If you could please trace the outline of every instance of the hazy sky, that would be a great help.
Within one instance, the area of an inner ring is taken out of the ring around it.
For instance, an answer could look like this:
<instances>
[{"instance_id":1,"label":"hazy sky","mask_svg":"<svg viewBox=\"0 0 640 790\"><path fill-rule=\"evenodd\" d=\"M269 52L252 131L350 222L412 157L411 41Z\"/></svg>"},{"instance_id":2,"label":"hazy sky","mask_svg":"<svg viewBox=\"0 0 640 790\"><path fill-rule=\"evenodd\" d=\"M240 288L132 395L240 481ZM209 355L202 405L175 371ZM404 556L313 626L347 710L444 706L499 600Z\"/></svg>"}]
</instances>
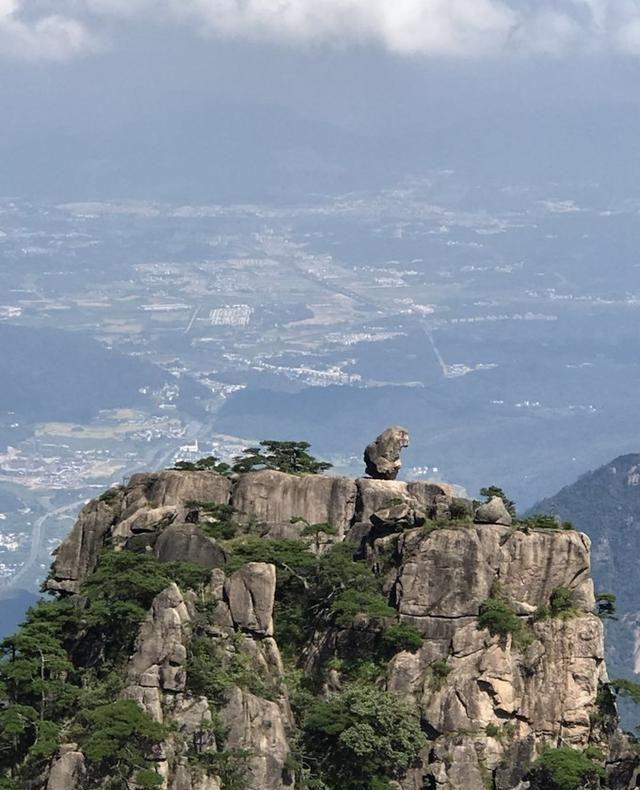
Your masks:
<instances>
[{"instance_id":1,"label":"hazy sky","mask_svg":"<svg viewBox=\"0 0 640 790\"><path fill-rule=\"evenodd\" d=\"M383 183L431 168L454 167L481 178L609 180L618 190L635 184L639 132L640 0L259 0L0 0L0 193L68 197L173 197L197 199L342 190Z\"/></svg>"}]
</instances>

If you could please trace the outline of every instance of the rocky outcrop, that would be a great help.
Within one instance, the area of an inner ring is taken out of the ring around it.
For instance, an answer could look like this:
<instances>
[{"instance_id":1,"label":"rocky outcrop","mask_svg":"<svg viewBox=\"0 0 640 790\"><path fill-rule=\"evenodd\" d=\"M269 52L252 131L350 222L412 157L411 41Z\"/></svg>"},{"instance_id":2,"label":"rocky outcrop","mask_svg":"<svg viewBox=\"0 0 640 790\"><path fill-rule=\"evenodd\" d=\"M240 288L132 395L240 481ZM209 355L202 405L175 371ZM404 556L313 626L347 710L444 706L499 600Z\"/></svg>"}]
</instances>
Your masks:
<instances>
[{"instance_id":1,"label":"rocky outcrop","mask_svg":"<svg viewBox=\"0 0 640 790\"><path fill-rule=\"evenodd\" d=\"M295 787L295 776L286 768L290 749L287 738L293 729L293 721L287 704L284 709L279 703L260 698L240 688L233 688L229 695L229 700L222 712L222 718L228 728L227 743L229 748L247 750L250 755L245 790L263 790L267 788L282 789Z\"/></svg>"},{"instance_id":2,"label":"rocky outcrop","mask_svg":"<svg viewBox=\"0 0 640 790\"><path fill-rule=\"evenodd\" d=\"M79 790L83 787L83 783L86 773L84 756L79 750L77 744L70 743L60 746L58 753L50 767L46 784L46 790Z\"/></svg>"},{"instance_id":3,"label":"rocky outcrop","mask_svg":"<svg viewBox=\"0 0 640 790\"><path fill-rule=\"evenodd\" d=\"M173 522L184 522L188 502L193 501L226 504L230 501L231 483L227 478L212 472L200 471L196 472L166 470L152 474L143 473L132 476L126 487L112 490L98 499L92 501L83 508L71 532L54 553L53 571L46 584L51 592L78 593L82 582L94 569L100 552L106 544L126 546L130 540L140 544L140 536L146 536L141 545L152 548L156 537Z\"/></svg>"},{"instance_id":4,"label":"rocky outcrop","mask_svg":"<svg viewBox=\"0 0 640 790\"><path fill-rule=\"evenodd\" d=\"M46 582L47 589L54 592L65 593L78 593L82 582L94 568L101 550L120 514L123 500L123 492L117 492L107 501L100 499L92 500L82 510L71 532L54 552L53 574Z\"/></svg>"},{"instance_id":5,"label":"rocky outcrop","mask_svg":"<svg viewBox=\"0 0 640 790\"><path fill-rule=\"evenodd\" d=\"M276 584L276 570L273 565L264 563L249 563L230 576L224 584L224 594L229 607L231 617L237 628L251 632L258 635L267 636L273 636L273 612Z\"/></svg>"},{"instance_id":6,"label":"rocky outcrop","mask_svg":"<svg viewBox=\"0 0 640 790\"><path fill-rule=\"evenodd\" d=\"M191 617L183 596L177 585L172 584L154 599L150 612L142 626L136 642L135 651L129 662L126 687L122 696L136 701L157 721L162 722L164 718L163 707L163 693L175 694L184 692L186 681L185 667L190 623Z\"/></svg>"},{"instance_id":7,"label":"rocky outcrop","mask_svg":"<svg viewBox=\"0 0 640 790\"><path fill-rule=\"evenodd\" d=\"M607 754L607 770L612 790L629 790L640 773L636 756L615 725L602 725L599 693L608 684L601 621L592 614L595 603L590 571L590 541L580 532L515 525L500 497L477 507L450 486L388 479L298 476L267 470L238 475L233 481L210 472L168 472L133 477L128 486L85 506L72 533L57 552L50 589L77 592L104 545L147 552L163 562L186 561L210 568L210 580L196 595L173 584L156 596L128 663L124 697L137 701L156 721L171 723L172 733L153 760L167 790L221 790L225 779L196 770L192 749L245 755L247 790L283 790L297 785L290 758L295 730L273 616L280 565L250 561L232 573L225 571L236 542L216 541L205 533L217 525L200 520L198 503L232 505L237 529L263 538L299 537L307 525L330 524L335 534L325 534L320 553L333 541L346 541L380 579L387 606L379 616L359 614L347 626L326 620L305 646L299 666L324 694L336 693L351 680L344 668L380 655L381 633L395 622L418 630L418 645L390 656L376 683L406 700L419 717L428 742L397 786L404 790L482 790L526 790L526 771L545 746L567 746L583 750L594 743ZM189 655L196 640L222 690L209 699L192 692L188 683ZM83 756L72 748L53 759L46 790L62 790L61 780L82 784ZM507 630L481 628L480 615L488 600L500 602L511 617ZM572 602L564 616L550 617L548 606L558 589Z\"/></svg>"},{"instance_id":8,"label":"rocky outcrop","mask_svg":"<svg viewBox=\"0 0 640 790\"><path fill-rule=\"evenodd\" d=\"M348 478L317 475L297 476L271 470L264 470L241 475L234 487L232 497L233 507L242 515L264 525L266 532L273 537L299 537L302 527L291 523L293 519L303 519L310 524L330 523L337 532L337 539L341 540L353 520L357 493L354 481Z\"/></svg>"},{"instance_id":9,"label":"rocky outcrop","mask_svg":"<svg viewBox=\"0 0 640 790\"><path fill-rule=\"evenodd\" d=\"M374 479L385 480L395 480L401 467L400 457L402 449L409 447L409 433L405 428L394 426L387 429L365 448L364 457L367 475Z\"/></svg>"},{"instance_id":10,"label":"rocky outcrop","mask_svg":"<svg viewBox=\"0 0 640 790\"><path fill-rule=\"evenodd\" d=\"M494 496L487 502L481 505L475 510L474 521L481 524L494 524L508 526L512 525L512 517L506 507L501 497Z\"/></svg>"},{"instance_id":11,"label":"rocky outcrop","mask_svg":"<svg viewBox=\"0 0 640 790\"><path fill-rule=\"evenodd\" d=\"M161 562L184 561L210 568L219 568L224 566L226 559L226 554L222 547L195 525L189 524L175 524L162 531L155 543L155 555Z\"/></svg>"}]
</instances>

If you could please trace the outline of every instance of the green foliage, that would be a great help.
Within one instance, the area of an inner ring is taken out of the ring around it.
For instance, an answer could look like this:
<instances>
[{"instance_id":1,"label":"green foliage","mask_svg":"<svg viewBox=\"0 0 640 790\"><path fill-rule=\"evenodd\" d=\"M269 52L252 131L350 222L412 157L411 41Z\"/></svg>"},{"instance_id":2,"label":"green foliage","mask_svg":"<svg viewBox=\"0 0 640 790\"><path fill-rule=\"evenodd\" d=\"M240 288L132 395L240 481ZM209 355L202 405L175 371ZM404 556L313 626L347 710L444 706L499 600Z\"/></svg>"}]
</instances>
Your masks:
<instances>
[{"instance_id":1,"label":"green foliage","mask_svg":"<svg viewBox=\"0 0 640 790\"><path fill-rule=\"evenodd\" d=\"M502 499L507 510L512 517L516 517L516 508L515 504L505 493L503 489L497 486L491 485L491 486L480 488L480 496L484 497L487 502L494 497L498 497Z\"/></svg>"},{"instance_id":2,"label":"green foliage","mask_svg":"<svg viewBox=\"0 0 640 790\"><path fill-rule=\"evenodd\" d=\"M511 634L513 646L524 648L531 640L529 629L524 625L515 613L509 603L501 597L490 597L481 603L478 624L479 629L487 629L492 636L498 635L504 638Z\"/></svg>"},{"instance_id":3,"label":"green foliage","mask_svg":"<svg viewBox=\"0 0 640 790\"><path fill-rule=\"evenodd\" d=\"M640 704L640 683L635 682L624 678L620 678L611 681L610 686L618 695L628 698L637 704Z\"/></svg>"},{"instance_id":4,"label":"green foliage","mask_svg":"<svg viewBox=\"0 0 640 790\"><path fill-rule=\"evenodd\" d=\"M150 788L162 786L164 783L162 776L156 772L150 769L142 768L135 773L134 780L137 787L144 788Z\"/></svg>"},{"instance_id":5,"label":"green foliage","mask_svg":"<svg viewBox=\"0 0 640 790\"><path fill-rule=\"evenodd\" d=\"M198 525L200 529L210 536L218 540L229 540L235 537L240 530L240 526L235 520L236 511L232 506L218 503L192 500L186 502L186 507L199 511Z\"/></svg>"},{"instance_id":6,"label":"green foliage","mask_svg":"<svg viewBox=\"0 0 640 790\"><path fill-rule=\"evenodd\" d=\"M428 669L429 679L429 685L432 690L437 691L443 688L450 673L451 669L446 659L437 659L430 664Z\"/></svg>"},{"instance_id":7,"label":"green foliage","mask_svg":"<svg viewBox=\"0 0 640 790\"><path fill-rule=\"evenodd\" d=\"M221 461L215 456L211 455L202 458L194 462L184 461L177 461L172 469L179 471L211 471L224 476L228 475L231 471L230 465Z\"/></svg>"},{"instance_id":8,"label":"green foliage","mask_svg":"<svg viewBox=\"0 0 640 790\"><path fill-rule=\"evenodd\" d=\"M320 556L315 556L301 540L281 539L265 540L253 535L246 535L229 542L228 549L230 553L226 570L231 573L249 562L265 562L275 564L277 571L276 602L274 616L276 636L285 651L296 653L318 625L334 623L340 627L348 627L356 615L361 614L376 618L389 616L395 613L388 605L380 590L380 583L364 561L354 561L351 547L345 543L336 544Z\"/></svg>"},{"instance_id":9,"label":"green foliage","mask_svg":"<svg viewBox=\"0 0 640 790\"><path fill-rule=\"evenodd\" d=\"M598 592L595 597L596 599L596 613L600 618L605 619L617 620L616 613L616 603L617 599L615 594L604 592Z\"/></svg>"},{"instance_id":10,"label":"green foliage","mask_svg":"<svg viewBox=\"0 0 640 790\"><path fill-rule=\"evenodd\" d=\"M242 455L234 459L233 471L242 473L260 469L271 469L293 474L318 474L331 468L332 464L319 461L307 452L310 447L310 443L304 442L265 440L260 442L258 447L251 447L244 450Z\"/></svg>"},{"instance_id":11,"label":"green foliage","mask_svg":"<svg viewBox=\"0 0 640 790\"><path fill-rule=\"evenodd\" d=\"M247 775L249 771L249 760L252 753L248 750L237 749L214 752L203 752L195 755L195 761L201 765L209 775L214 775L220 777L223 790L246 790L247 781Z\"/></svg>"},{"instance_id":12,"label":"green foliage","mask_svg":"<svg viewBox=\"0 0 640 790\"><path fill-rule=\"evenodd\" d=\"M456 521L463 521L471 518L472 516L466 500L458 498L454 498L450 504L449 509L451 520Z\"/></svg>"},{"instance_id":13,"label":"green foliage","mask_svg":"<svg viewBox=\"0 0 640 790\"><path fill-rule=\"evenodd\" d=\"M115 486L109 488L105 491L98 497L98 501L107 503L108 504L112 503L119 495L123 490L123 486Z\"/></svg>"},{"instance_id":14,"label":"green foliage","mask_svg":"<svg viewBox=\"0 0 640 790\"><path fill-rule=\"evenodd\" d=\"M83 585L82 592L87 596L88 604L84 614L84 621L92 630L92 637L99 640L104 646L108 656L130 652L140 624L144 618L155 596L173 582L185 589L198 587L207 582L211 572L205 568L185 562L161 563L153 557L122 551L105 550L101 555L96 569Z\"/></svg>"},{"instance_id":15,"label":"green foliage","mask_svg":"<svg viewBox=\"0 0 640 790\"><path fill-rule=\"evenodd\" d=\"M334 536L338 534L338 530L333 526L326 522L312 524L307 520L301 517L291 518L291 524L297 524L302 523L304 526L300 537L307 538L312 538L316 555L318 555L324 542L323 538L329 536Z\"/></svg>"},{"instance_id":16,"label":"green foliage","mask_svg":"<svg viewBox=\"0 0 640 790\"><path fill-rule=\"evenodd\" d=\"M422 646L424 639L422 633L413 625L406 623L397 623L386 628L382 635L382 642L384 651L387 655L392 656L401 651L415 652Z\"/></svg>"},{"instance_id":17,"label":"green foliage","mask_svg":"<svg viewBox=\"0 0 640 790\"><path fill-rule=\"evenodd\" d=\"M343 628L349 627L356 616L361 614L374 618L381 618L393 616L395 612L388 604L383 595L375 589L346 589L335 598L331 606L331 614L336 625Z\"/></svg>"},{"instance_id":18,"label":"green foliage","mask_svg":"<svg viewBox=\"0 0 640 790\"><path fill-rule=\"evenodd\" d=\"M514 737L516 730L515 725L511 722L506 722L500 726L493 723L488 724L485 728L486 735L495 739L501 742L511 739Z\"/></svg>"},{"instance_id":19,"label":"green foliage","mask_svg":"<svg viewBox=\"0 0 640 790\"><path fill-rule=\"evenodd\" d=\"M587 754L567 747L555 749L548 749L535 761L529 774L532 790L577 790L589 782L596 782L605 775L601 766L595 763Z\"/></svg>"},{"instance_id":20,"label":"green foliage","mask_svg":"<svg viewBox=\"0 0 640 790\"><path fill-rule=\"evenodd\" d=\"M317 701L311 706L303 723L302 744L306 760L312 765L312 776L331 790L348 787L353 790L383 787L386 782L400 775L410 764L425 742L417 717L396 697L373 686L354 683L330 699Z\"/></svg>"},{"instance_id":21,"label":"green foliage","mask_svg":"<svg viewBox=\"0 0 640 790\"><path fill-rule=\"evenodd\" d=\"M98 707L85 713L76 725L78 738L87 761L90 774L94 777L102 777L112 775L121 782L124 789L128 786L128 780L135 772L144 772L143 777L148 777L146 787L156 786L148 781L149 766L146 758L153 748L167 736L166 728L154 720L133 700L119 700Z\"/></svg>"},{"instance_id":22,"label":"green foliage","mask_svg":"<svg viewBox=\"0 0 640 790\"><path fill-rule=\"evenodd\" d=\"M556 516L545 514L534 514L518 520L517 525L520 529L541 529L564 530L568 531L575 529L571 522L559 520Z\"/></svg>"},{"instance_id":23,"label":"green foliage","mask_svg":"<svg viewBox=\"0 0 640 790\"><path fill-rule=\"evenodd\" d=\"M194 635L190 641L187 660L187 683L190 690L196 695L203 695L216 704L224 702L224 693L233 686L240 686L259 696L271 696L264 681L250 661L250 657L232 646L228 651L223 650L215 641L201 633Z\"/></svg>"},{"instance_id":24,"label":"green foliage","mask_svg":"<svg viewBox=\"0 0 640 790\"><path fill-rule=\"evenodd\" d=\"M553 590L550 597L549 608L550 616L559 618L566 619L578 613L575 603L574 592L566 587L560 587Z\"/></svg>"}]
</instances>

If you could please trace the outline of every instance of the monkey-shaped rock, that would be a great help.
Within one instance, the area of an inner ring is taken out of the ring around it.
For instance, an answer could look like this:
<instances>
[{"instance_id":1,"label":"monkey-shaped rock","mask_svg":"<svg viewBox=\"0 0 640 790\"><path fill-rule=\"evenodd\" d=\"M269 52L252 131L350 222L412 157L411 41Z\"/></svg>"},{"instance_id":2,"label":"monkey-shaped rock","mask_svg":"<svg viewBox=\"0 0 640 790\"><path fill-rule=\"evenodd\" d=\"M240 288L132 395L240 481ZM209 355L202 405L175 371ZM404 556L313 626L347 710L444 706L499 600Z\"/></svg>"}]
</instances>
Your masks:
<instances>
[{"instance_id":1,"label":"monkey-shaped rock","mask_svg":"<svg viewBox=\"0 0 640 790\"><path fill-rule=\"evenodd\" d=\"M400 456L402 449L409 446L409 433L404 427L394 426L387 429L365 448L364 457L367 473L372 479L387 480L395 480L401 467Z\"/></svg>"}]
</instances>

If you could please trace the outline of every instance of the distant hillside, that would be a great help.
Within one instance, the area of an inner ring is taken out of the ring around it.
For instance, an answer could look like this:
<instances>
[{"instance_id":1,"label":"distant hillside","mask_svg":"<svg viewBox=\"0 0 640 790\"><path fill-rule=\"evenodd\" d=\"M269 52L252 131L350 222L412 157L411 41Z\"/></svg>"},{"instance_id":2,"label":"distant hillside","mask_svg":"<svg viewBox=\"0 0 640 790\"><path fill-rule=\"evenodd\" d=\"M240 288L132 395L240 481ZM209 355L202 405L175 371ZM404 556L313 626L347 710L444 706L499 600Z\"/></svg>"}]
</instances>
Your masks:
<instances>
[{"instance_id":1,"label":"distant hillside","mask_svg":"<svg viewBox=\"0 0 640 790\"><path fill-rule=\"evenodd\" d=\"M550 513L572 521L578 529L587 533L592 540L592 571L597 590L613 592L617 595L619 621L608 626L609 663L621 671L640 671L640 586L638 574L638 563L640 556L640 454L630 454L619 457L607 464L580 477L577 482L564 488L555 496L542 500L531 511Z\"/></svg>"},{"instance_id":2,"label":"distant hillside","mask_svg":"<svg viewBox=\"0 0 640 790\"><path fill-rule=\"evenodd\" d=\"M34 422L57 420L81 421L91 419L99 410L121 407L142 406L150 400L140 389L158 390L166 383L176 384L176 379L153 364L108 349L93 339L76 332L34 328L5 324L0 326L0 413L14 412L17 421ZM207 392L194 382L182 380L181 388L184 404L194 408L193 395L206 396Z\"/></svg>"}]
</instances>

